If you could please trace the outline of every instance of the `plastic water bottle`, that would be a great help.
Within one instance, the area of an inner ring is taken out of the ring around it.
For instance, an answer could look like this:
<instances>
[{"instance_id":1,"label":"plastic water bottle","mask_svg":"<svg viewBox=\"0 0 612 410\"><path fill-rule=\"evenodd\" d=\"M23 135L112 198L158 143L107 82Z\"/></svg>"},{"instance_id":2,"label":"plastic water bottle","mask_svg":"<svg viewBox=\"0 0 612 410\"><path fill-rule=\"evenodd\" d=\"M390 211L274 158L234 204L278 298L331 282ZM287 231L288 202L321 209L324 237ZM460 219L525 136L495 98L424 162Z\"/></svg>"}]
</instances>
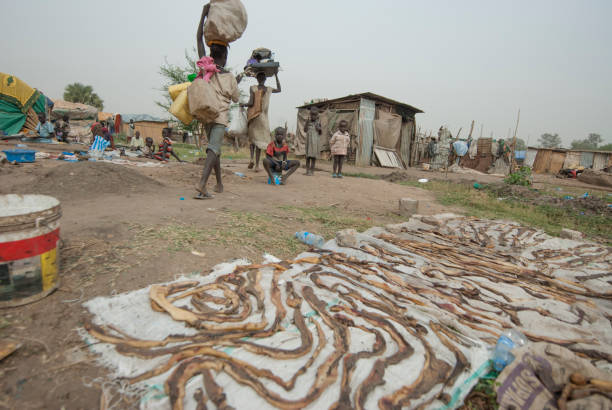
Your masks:
<instances>
[{"instance_id":1,"label":"plastic water bottle","mask_svg":"<svg viewBox=\"0 0 612 410\"><path fill-rule=\"evenodd\" d=\"M324 238L318 235L303 231L299 232L296 232L295 237L303 243L316 248L322 248L325 242Z\"/></svg>"},{"instance_id":2,"label":"plastic water bottle","mask_svg":"<svg viewBox=\"0 0 612 410\"><path fill-rule=\"evenodd\" d=\"M508 364L511 364L515 357L510 351L514 348L524 346L527 341L526 337L520 332L514 329L512 329L503 333L498 340L494 351L493 362L494 369L500 373Z\"/></svg>"}]
</instances>

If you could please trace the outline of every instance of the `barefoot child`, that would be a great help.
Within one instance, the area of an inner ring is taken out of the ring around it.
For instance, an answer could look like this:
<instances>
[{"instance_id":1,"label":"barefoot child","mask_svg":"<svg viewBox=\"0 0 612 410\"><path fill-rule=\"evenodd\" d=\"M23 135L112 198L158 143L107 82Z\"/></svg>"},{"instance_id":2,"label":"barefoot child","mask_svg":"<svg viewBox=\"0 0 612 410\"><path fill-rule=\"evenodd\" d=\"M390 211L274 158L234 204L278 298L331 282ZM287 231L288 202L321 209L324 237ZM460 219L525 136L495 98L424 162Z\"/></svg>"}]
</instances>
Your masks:
<instances>
[{"instance_id":1,"label":"barefoot child","mask_svg":"<svg viewBox=\"0 0 612 410\"><path fill-rule=\"evenodd\" d=\"M283 170L288 172L282 176L281 183L282 185L286 184L289 177L298 169L300 165L299 161L291 160L287 160L287 156L289 149L284 140L285 136L285 128L280 127L275 130L275 140L269 143L266 152L266 157L263 161L263 165L271 181L275 181L272 172L281 173L281 175Z\"/></svg>"},{"instance_id":2,"label":"barefoot child","mask_svg":"<svg viewBox=\"0 0 612 410\"><path fill-rule=\"evenodd\" d=\"M320 137L322 133L321 122L320 124L318 107L312 107L310 111L310 117L306 122L304 130L306 134L306 175L310 176L314 175L314 170L316 161L320 156Z\"/></svg>"},{"instance_id":3,"label":"barefoot child","mask_svg":"<svg viewBox=\"0 0 612 410\"><path fill-rule=\"evenodd\" d=\"M348 125L347 121L343 120L339 123L339 129L332 137L330 141L331 154L333 155L333 171L332 178L343 178L342 173L342 166L347 154L348 147L350 143L350 135L348 131Z\"/></svg>"}]
</instances>

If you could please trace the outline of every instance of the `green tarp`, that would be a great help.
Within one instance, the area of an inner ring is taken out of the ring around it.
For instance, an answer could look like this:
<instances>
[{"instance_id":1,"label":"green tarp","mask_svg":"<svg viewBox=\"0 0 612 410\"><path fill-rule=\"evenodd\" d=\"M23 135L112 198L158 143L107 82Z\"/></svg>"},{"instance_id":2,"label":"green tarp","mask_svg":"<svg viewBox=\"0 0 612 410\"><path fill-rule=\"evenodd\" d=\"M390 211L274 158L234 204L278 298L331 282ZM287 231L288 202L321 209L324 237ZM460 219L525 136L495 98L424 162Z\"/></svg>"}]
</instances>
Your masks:
<instances>
[{"instance_id":1,"label":"green tarp","mask_svg":"<svg viewBox=\"0 0 612 410\"><path fill-rule=\"evenodd\" d=\"M26 114L22 113L21 109L15 105L4 100L0 100L0 131L7 135L11 135L19 133L24 126L27 116ZM39 93L39 97L31 108L37 113L45 112L46 104L46 97L41 93Z\"/></svg>"}]
</instances>

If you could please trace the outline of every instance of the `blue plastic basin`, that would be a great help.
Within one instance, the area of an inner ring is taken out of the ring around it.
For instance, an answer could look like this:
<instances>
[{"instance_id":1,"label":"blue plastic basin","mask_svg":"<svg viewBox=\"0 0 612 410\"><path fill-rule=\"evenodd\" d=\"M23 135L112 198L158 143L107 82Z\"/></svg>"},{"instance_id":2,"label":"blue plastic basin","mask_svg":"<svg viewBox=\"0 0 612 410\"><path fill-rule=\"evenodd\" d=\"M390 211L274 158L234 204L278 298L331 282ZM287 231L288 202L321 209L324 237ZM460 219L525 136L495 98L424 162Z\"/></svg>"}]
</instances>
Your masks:
<instances>
[{"instance_id":1,"label":"blue plastic basin","mask_svg":"<svg viewBox=\"0 0 612 410\"><path fill-rule=\"evenodd\" d=\"M35 155L36 151L32 150L16 149L6 150L3 151L6 155L8 161L12 162L15 161L18 163L31 163L35 162Z\"/></svg>"}]
</instances>

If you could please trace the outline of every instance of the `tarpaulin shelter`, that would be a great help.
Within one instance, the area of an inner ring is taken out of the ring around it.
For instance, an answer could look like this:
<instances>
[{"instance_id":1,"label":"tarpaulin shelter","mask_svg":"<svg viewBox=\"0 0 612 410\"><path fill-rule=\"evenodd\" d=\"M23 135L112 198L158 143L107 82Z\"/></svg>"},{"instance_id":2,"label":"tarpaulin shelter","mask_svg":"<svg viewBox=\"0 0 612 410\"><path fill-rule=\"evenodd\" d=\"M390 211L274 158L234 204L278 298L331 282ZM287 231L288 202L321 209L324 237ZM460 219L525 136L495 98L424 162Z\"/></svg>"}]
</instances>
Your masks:
<instances>
[{"instance_id":1,"label":"tarpaulin shelter","mask_svg":"<svg viewBox=\"0 0 612 410\"><path fill-rule=\"evenodd\" d=\"M0 130L8 135L16 134L22 131L33 131L38 123L37 114L46 112L47 104L47 98L39 91L33 88L15 76L10 74L0 73Z\"/></svg>"},{"instance_id":2,"label":"tarpaulin shelter","mask_svg":"<svg viewBox=\"0 0 612 410\"><path fill-rule=\"evenodd\" d=\"M344 120L348 122L351 141L349 160L359 166L367 166L375 164L387 167L407 167L416 162L415 145L416 127L415 114L424 112L417 108L368 92L335 99L314 102L298 107L296 139L293 148L297 155L305 155L305 140L304 125L308 118L311 107L318 107L322 128L322 132L320 145L323 151L329 151L329 141L333 133L337 131L340 121Z\"/></svg>"},{"instance_id":3,"label":"tarpaulin shelter","mask_svg":"<svg viewBox=\"0 0 612 410\"><path fill-rule=\"evenodd\" d=\"M146 114L121 114L122 122L120 132L127 135L129 134L129 128L128 130L130 120L134 119L135 131L140 131L141 137L144 138L151 137L156 144L159 144L162 140L162 130L169 126L168 120L162 119Z\"/></svg>"}]
</instances>

